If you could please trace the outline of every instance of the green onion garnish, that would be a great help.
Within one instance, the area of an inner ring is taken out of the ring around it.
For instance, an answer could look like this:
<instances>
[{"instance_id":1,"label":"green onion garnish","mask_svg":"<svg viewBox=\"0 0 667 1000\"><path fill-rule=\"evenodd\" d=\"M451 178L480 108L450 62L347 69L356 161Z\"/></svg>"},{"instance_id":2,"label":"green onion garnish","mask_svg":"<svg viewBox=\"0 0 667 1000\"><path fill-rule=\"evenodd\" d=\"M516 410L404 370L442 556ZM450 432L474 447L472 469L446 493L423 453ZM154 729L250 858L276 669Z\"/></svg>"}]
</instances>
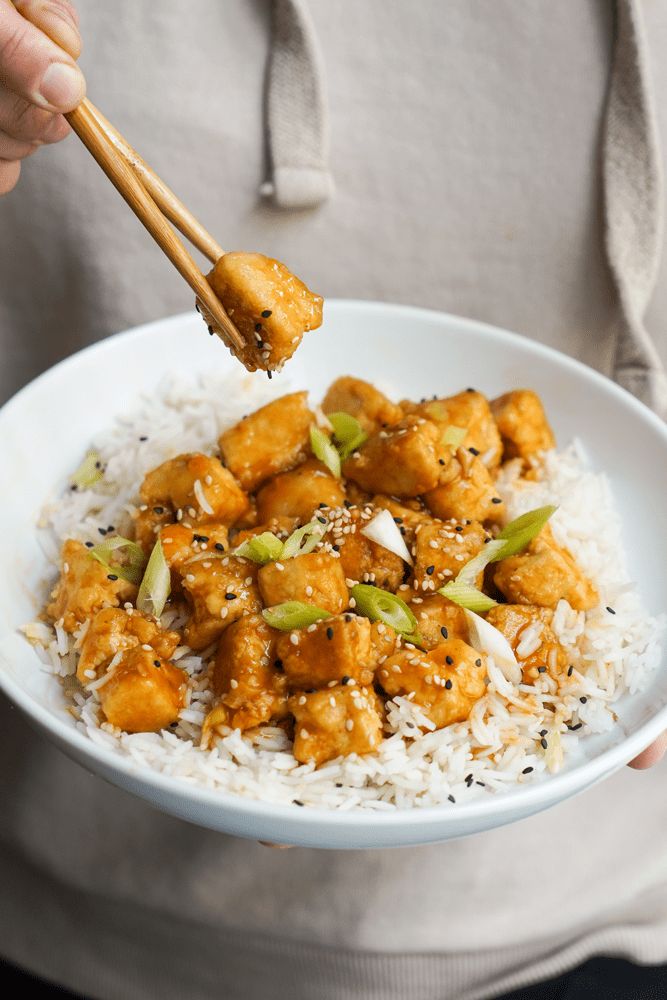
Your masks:
<instances>
[{"instance_id":1,"label":"green onion garnish","mask_svg":"<svg viewBox=\"0 0 667 1000\"><path fill-rule=\"evenodd\" d=\"M171 587L170 571L165 558L161 542L157 540L152 551L142 580L139 589L136 602L137 609L158 618L162 615Z\"/></svg>"},{"instance_id":2,"label":"green onion garnish","mask_svg":"<svg viewBox=\"0 0 667 1000\"><path fill-rule=\"evenodd\" d=\"M552 504L530 511L507 524L499 534L498 538L505 541L505 545L501 553L497 554L492 562L507 558L523 550L540 532L558 508Z\"/></svg>"},{"instance_id":3,"label":"green onion garnish","mask_svg":"<svg viewBox=\"0 0 667 1000\"><path fill-rule=\"evenodd\" d=\"M467 563L463 567L455 578L457 583L462 583L467 585L474 586L479 573L483 571L489 563L501 557L500 553L505 549L506 542L501 540L494 540L486 543L481 551Z\"/></svg>"},{"instance_id":4,"label":"green onion garnish","mask_svg":"<svg viewBox=\"0 0 667 1000\"><path fill-rule=\"evenodd\" d=\"M331 613L317 606L298 601L289 601L263 610L262 615L264 619L270 626L283 631L305 628L323 619L331 617Z\"/></svg>"},{"instance_id":5,"label":"green onion garnish","mask_svg":"<svg viewBox=\"0 0 667 1000\"><path fill-rule=\"evenodd\" d=\"M379 621L393 629L416 644L420 644L422 640L418 633L416 619L405 602L395 595L376 587L365 584L357 584L350 589L350 596L355 600L355 609L372 621Z\"/></svg>"},{"instance_id":6,"label":"green onion garnish","mask_svg":"<svg viewBox=\"0 0 667 1000\"><path fill-rule=\"evenodd\" d=\"M275 534L267 531L246 540L233 551L234 555L245 558L262 565L281 558L284 548L283 543Z\"/></svg>"},{"instance_id":7,"label":"green onion garnish","mask_svg":"<svg viewBox=\"0 0 667 1000\"><path fill-rule=\"evenodd\" d=\"M282 558L286 559L309 553L314 550L321 540L327 527L318 521L313 521L297 529L288 537L283 546L282 551Z\"/></svg>"},{"instance_id":8,"label":"green onion garnish","mask_svg":"<svg viewBox=\"0 0 667 1000\"><path fill-rule=\"evenodd\" d=\"M357 419L353 416L344 412L335 412L326 416L334 428L334 437L341 460L345 460L359 447L367 440L368 436Z\"/></svg>"},{"instance_id":9,"label":"green onion garnish","mask_svg":"<svg viewBox=\"0 0 667 1000\"><path fill-rule=\"evenodd\" d=\"M134 584L139 584L146 561L143 550L138 544L121 536L112 536L105 538L102 542L90 549L89 555L122 579ZM111 561L112 554L124 550L125 563L120 564Z\"/></svg>"},{"instance_id":10,"label":"green onion garnish","mask_svg":"<svg viewBox=\"0 0 667 1000\"><path fill-rule=\"evenodd\" d=\"M443 446L448 446L455 450L461 445L465 438L467 433L467 428L463 428L453 425L448 425L443 433L441 441Z\"/></svg>"},{"instance_id":11,"label":"green onion garnish","mask_svg":"<svg viewBox=\"0 0 667 1000\"><path fill-rule=\"evenodd\" d=\"M465 609L478 613L486 613L498 603L473 586L456 580L449 582L437 592Z\"/></svg>"},{"instance_id":12,"label":"green onion garnish","mask_svg":"<svg viewBox=\"0 0 667 1000\"><path fill-rule=\"evenodd\" d=\"M82 463L70 478L72 485L82 489L91 487L103 477L103 472L102 465L99 454L95 451L88 451Z\"/></svg>"},{"instance_id":13,"label":"green onion garnish","mask_svg":"<svg viewBox=\"0 0 667 1000\"><path fill-rule=\"evenodd\" d=\"M313 454L324 464L335 477L340 478L341 474L341 463L340 456L336 448L329 438L316 425L312 425L310 429L310 441Z\"/></svg>"}]
</instances>

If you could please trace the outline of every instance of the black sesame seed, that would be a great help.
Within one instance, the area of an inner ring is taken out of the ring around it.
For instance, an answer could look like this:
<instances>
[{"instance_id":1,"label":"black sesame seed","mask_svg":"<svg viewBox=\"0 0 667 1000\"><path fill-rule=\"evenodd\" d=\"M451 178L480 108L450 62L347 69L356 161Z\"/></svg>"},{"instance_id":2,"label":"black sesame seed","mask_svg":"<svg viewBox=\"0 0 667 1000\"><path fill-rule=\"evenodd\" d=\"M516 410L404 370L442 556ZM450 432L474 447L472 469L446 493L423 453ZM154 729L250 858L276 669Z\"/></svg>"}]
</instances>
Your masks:
<instances>
[{"instance_id":1,"label":"black sesame seed","mask_svg":"<svg viewBox=\"0 0 667 1000\"><path fill-rule=\"evenodd\" d=\"M582 704L586 704L588 699L587 698L586 696L581 696L579 699L580 703Z\"/></svg>"},{"instance_id":2,"label":"black sesame seed","mask_svg":"<svg viewBox=\"0 0 667 1000\"><path fill-rule=\"evenodd\" d=\"M332 550L336 552L339 552L340 550L340 546L336 544L332 545Z\"/></svg>"},{"instance_id":3,"label":"black sesame seed","mask_svg":"<svg viewBox=\"0 0 667 1000\"><path fill-rule=\"evenodd\" d=\"M115 530L115 526L112 525L108 525L107 528L107 532L111 532Z\"/></svg>"},{"instance_id":4,"label":"black sesame seed","mask_svg":"<svg viewBox=\"0 0 667 1000\"><path fill-rule=\"evenodd\" d=\"M164 507L160 506L155 506L157 507L153 507L153 512L158 515L160 515L164 513Z\"/></svg>"},{"instance_id":5,"label":"black sesame seed","mask_svg":"<svg viewBox=\"0 0 667 1000\"><path fill-rule=\"evenodd\" d=\"M326 630L326 635L329 640L333 639L334 633L333 627L329 626Z\"/></svg>"},{"instance_id":6,"label":"black sesame seed","mask_svg":"<svg viewBox=\"0 0 667 1000\"><path fill-rule=\"evenodd\" d=\"M214 548L218 551L224 551L224 546L222 543L218 542L214 544Z\"/></svg>"},{"instance_id":7,"label":"black sesame seed","mask_svg":"<svg viewBox=\"0 0 667 1000\"><path fill-rule=\"evenodd\" d=\"M262 328L262 324L258 322L259 323L256 323L254 328L255 330L255 332L261 332Z\"/></svg>"},{"instance_id":8,"label":"black sesame seed","mask_svg":"<svg viewBox=\"0 0 667 1000\"><path fill-rule=\"evenodd\" d=\"M154 665L154 666L159 668L161 665L160 660L157 659L153 661Z\"/></svg>"},{"instance_id":9,"label":"black sesame seed","mask_svg":"<svg viewBox=\"0 0 667 1000\"><path fill-rule=\"evenodd\" d=\"M477 781L475 782L478 786L485 787L486 787L485 783L482 781Z\"/></svg>"},{"instance_id":10,"label":"black sesame seed","mask_svg":"<svg viewBox=\"0 0 667 1000\"><path fill-rule=\"evenodd\" d=\"M119 579L118 575L114 574L108 574L107 577L110 581L116 581Z\"/></svg>"},{"instance_id":11,"label":"black sesame seed","mask_svg":"<svg viewBox=\"0 0 667 1000\"><path fill-rule=\"evenodd\" d=\"M352 621L354 616L348 613L347 612L344 616L344 620L348 623Z\"/></svg>"},{"instance_id":12,"label":"black sesame seed","mask_svg":"<svg viewBox=\"0 0 667 1000\"><path fill-rule=\"evenodd\" d=\"M541 747L546 750L548 747L547 739L543 738L540 741L540 743Z\"/></svg>"},{"instance_id":13,"label":"black sesame seed","mask_svg":"<svg viewBox=\"0 0 667 1000\"><path fill-rule=\"evenodd\" d=\"M522 772L525 775L533 772L534 768L531 766L527 766L529 767L524 768Z\"/></svg>"},{"instance_id":14,"label":"black sesame seed","mask_svg":"<svg viewBox=\"0 0 667 1000\"><path fill-rule=\"evenodd\" d=\"M397 516L393 517L394 522L399 525L403 523L403 518L401 517L395 517Z\"/></svg>"},{"instance_id":15,"label":"black sesame seed","mask_svg":"<svg viewBox=\"0 0 667 1000\"><path fill-rule=\"evenodd\" d=\"M547 729L542 729L539 734L542 737L546 736L548 731Z\"/></svg>"},{"instance_id":16,"label":"black sesame seed","mask_svg":"<svg viewBox=\"0 0 667 1000\"><path fill-rule=\"evenodd\" d=\"M264 341L260 339L257 340L257 345L258 349L262 349L264 345Z\"/></svg>"},{"instance_id":17,"label":"black sesame seed","mask_svg":"<svg viewBox=\"0 0 667 1000\"><path fill-rule=\"evenodd\" d=\"M427 575L431 575L434 573L435 567L434 565L431 565L426 568L426 571Z\"/></svg>"},{"instance_id":18,"label":"black sesame seed","mask_svg":"<svg viewBox=\"0 0 667 1000\"><path fill-rule=\"evenodd\" d=\"M261 313L262 318L268 318L272 315L272 311L268 309L264 309Z\"/></svg>"},{"instance_id":19,"label":"black sesame seed","mask_svg":"<svg viewBox=\"0 0 667 1000\"><path fill-rule=\"evenodd\" d=\"M84 545L88 548L92 548L94 547L94 543L90 541L86 541Z\"/></svg>"},{"instance_id":20,"label":"black sesame seed","mask_svg":"<svg viewBox=\"0 0 667 1000\"><path fill-rule=\"evenodd\" d=\"M78 486L75 484L71 484L70 486L70 490L72 491L76 491L78 490Z\"/></svg>"},{"instance_id":21,"label":"black sesame seed","mask_svg":"<svg viewBox=\"0 0 667 1000\"><path fill-rule=\"evenodd\" d=\"M273 374L271 370L268 370L267 373L268 379L271 380L273 376Z\"/></svg>"},{"instance_id":22,"label":"black sesame seed","mask_svg":"<svg viewBox=\"0 0 667 1000\"><path fill-rule=\"evenodd\" d=\"M447 690L451 690L453 685L451 679L447 679L445 682L445 685L444 685Z\"/></svg>"},{"instance_id":23,"label":"black sesame seed","mask_svg":"<svg viewBox=\"0 0 667 1000\"><path fill-rule=\"evenodd\" d=\"M455 803L456 801L455 797L451 794L449 794L448 797L448 801L452 802L450 803Z\"/></svg>"},{"instance_id":24,"label":"black sesame seed","mask_svg":"<svg viewBox=\"0 0 667 1000\"><path fill-rule=\"evenodd\" d=\"M570 677L572 676L574 669L574 665L569 665L567 673L567 676Z\"/></svg>"},{"instance_id":25,"label":"black sesame seed","mask_svg":"<svg viewBox=\"0 0 667 1000\"><path fill-rule=\"evenodd\" d=\"M541 674L546 672L547 671L547 667L542 665L543 666L538 666L537 671Z\"/></svg>"},{"instance_id":26,"label":"black sesame seed","mask_svg":"<svg viewBox=\"0 0 667 1000\"><path fill-rule=\"evenodd\" d=\"M406 534L406 530L404 526L400 526L399 529L400 532L402 536L405 536Z\"/></svg>"},{"instance_id":27,"label":"black sesame seed","mask_svg":"<svg viewBox=\"0 0 667 1000\"><path fill-rule=\"evenodd\" d=\"M327 508L327 504L322 502L318 505L318 509L325 509Z\"/></svg>"},{"instance_id":28,"label":"black sesame seed","mask_svg":"<svg viewBox=\"0 0 667 1000\"><path fill-rule=\"evenodd\" d=\"M612 607L608 606L606 608L607 612L613 615L617 614L616 613L614 609Z\"/></svg>"},{"instance_id":29,"label":"black sesame seed","mask_svg":"<svg viewBox=\"0 0 667 1000\"><path fill-rule=\"evenodd\" d=\"M278 658L277 657L274 661L274 666L277 670L282 671L284 668L282 659Z\"/></svg>"},{"instance_id":30,"label":"black sesame seed","mask_svg":"<svg viewBox=\"0 0 667 1000\"><path fill-rule=\"evenodd\" d=\"M574 732L578 730L583 727L583 723L579 722L578 723L571 725L568 726L569 730Z\"/></svg>"},{"instance_id":31,"label":"black sesame seed","mask_svg":"<svg viewBox=\"0 0 667 1000\"><path fill-rule=\"evenodd\" d=\"M469 387L465 390L468 392L474 392L477 391L473 388Z\"/></svg>"},{"instance_id":32,"label":"black sesame seed","mask_svg":"<svg viewBox=\"0 0 667 1000\"><path fill-rule=\"evenodd\" d=\"M444 459L441 458L438 460L440 465L444 466L445 464L445 463Z\"/></svg>"},{"instance_id":33,"label":"black sesame seed","mask_svg":"<svg viewBox=\"0 0 667 1000\"><path fill-rule=\"evenodd\" d=\"M475 666L480 667L481 667L482 663L481 658L480 660L479 658L475 660Z\"/></svg>"},{"instance_id":34,"label":"black sesame seed","mask_svg":"<svg viewBox=\"0 0 667 1000\"><path fill-rule=\"evenodd\" d=\"M144 442L148 440L148 436L144 435L143 435L139 437L140 442Z\"/></svg>"},{"instance_id":35,"label":"black sesame seed","mask_svg":"<svg viewBox=\"0 0 667 1000\"><path fill-rule=\"evenodd\" d=\"M214 330L212 326L209 326L207 327L209 335L212 336L214 335Z\"/></svg>"},{"instance_id":36,"label":"black sesame seed","mask_svg":"<svg viewBox=\"0 0 667 1000\"><path fill-rule=\"evenodd\" d=\"M344 505L346 509L350 509L353 505L352 505L351 501L347 500L344 500Z\"/></svg>"},{"instance_id":37,"label":"black sesame seed","mask_svg":"<svg viewBox=\"0 0 667 1000\"><path fill-rule=\"evenodd\" d=\"M325 524L327 523L327 519L325 517L319 516L318 515L317 519L320 523Z\"/></svg>"},{"instance_id":38,"label":"black sesame seed","mask_svg":"<svg viewBox=\"0 0 667 1000\"><path fill-rule=\"evenodd\" d=\"M225 595L225 599L229 601L229 600L233 600L237 599L237 595L233 593L226 593Z\"/></svg>"},{"instance_id":39,"label":"black sesame seed","mask_svg":"<svg viewBox=\"0 0 667 1000\"><path fill-rule=\"evenodd\" d=\"M441 634L444 639L448 639L448 630L446 626L441 626L440 630Z\"/></svg>"},{"instance_id":40,"label":"black sesame seed","mask_svg":"<svg viewBox=\"0 0 667 1000\"><path fill-rule=\"evenodd\" d=\"M107 533L106 529L100 527L99 526L98 531L101 534L99 535L105 536Z\"/></svg>"},{"instance_id":41,"label":"black sesame seed","mask_svg":"<svg viewBox=\"0 0 667 1000\"><path fill-rule=\"evenodd\" d=\"M343 783L341 782L336 782L335 785L336 788L341 788L343 787Z\"/></svg>"},{"instance_id":42,"label":"black sesame seed","mask_svg":"<svg viewBox=\"0 0 667 1000\"><path fill-rule=\"evenodd\" d=\"M304 806L304 803L300 800L294 799L292 803L296 805L302 807Z\"/></svg>"},{"instance_id":43,"label":"black sesame seed","mask_svg":"<svg viewBox=\"0 0 667 1000\"><path fill-rule=\"evenodd\" d=\"M491 503L495 504L499 504L502 503L502 499L498 497L495 497L491 499Z\"/></svg>"},{"instance_id":44,"label":"black sesame seed","mask_svg":"<svg viewBox=\"0 0 667 1000\"><path fill-rule=\"evenodd\" d=\"M345 686L348 684L351 679L348 675L344 675L341 679L341 684Z\"/></svg>"},{"instance_id":45,"label":"black sesame seed","mask_svg":"<svg viewBox=\"0 0 667 1000\"><path fill-rule=\"evenodd\" d=\"M468 451L475 456L479 456L480 452L479 450L473 447L468 447Z\"/></svg>"},{"instance_id":46,"label":"black sesame seed","mask_svg":"<svg viewBox=\"0 0 667 1000\"><path fill-rule=\"evenodd\" d=\"M96 461L95 464L95 468L97 469L101 469L102 467L101 463L100 461Z\"/></svg>"},{"instance_id":47,"label":"black sesame seed","mask_svg":"<svg viewBox=\"0 0 667 1000\"><path fill-rule=\"evenodd\" d=\"M454 662L453 658L449 655L447 655L445 659L446 663L451 666Z\"/></svg>"}]
</instances>

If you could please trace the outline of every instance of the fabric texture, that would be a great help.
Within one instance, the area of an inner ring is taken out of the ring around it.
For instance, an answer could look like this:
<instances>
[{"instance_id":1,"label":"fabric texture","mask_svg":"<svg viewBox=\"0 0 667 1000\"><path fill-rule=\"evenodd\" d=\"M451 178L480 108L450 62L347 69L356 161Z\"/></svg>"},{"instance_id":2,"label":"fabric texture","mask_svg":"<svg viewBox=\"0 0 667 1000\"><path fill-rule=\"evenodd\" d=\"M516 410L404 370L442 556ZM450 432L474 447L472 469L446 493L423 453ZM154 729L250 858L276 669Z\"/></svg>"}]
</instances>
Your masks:
<instances>
[{"instance_id":1,"label":"fabric texture","mask_svg":"<svg viewBox=\"0 0 667 1000\"><path fill-rule=\"evenodd\" d=\"M274 0L272 42L266 103L267 134L272 180L263 184L260 190L262 194L271 195L275 204L282 209L315 208L332 195L333 181L327 165L329 141L329 117L326 97L323 60L305 0Z\"/></svg>"},{"instance_id":2,"label":"fabric texture","mask_svg":"<svg viewBox=\"0 0 667 1000\"><path fill-rule=\"evenodd\" d=\"M663 179L639 0L616 0L616 36L604 139L604 190L606 214L606 247L620 302L619 330L614 361L613 378L663 417L667 417L667 377L656 348L645 325L644 318L656 282L662 244L663 212Z\"/></svg>"}]
</instances>

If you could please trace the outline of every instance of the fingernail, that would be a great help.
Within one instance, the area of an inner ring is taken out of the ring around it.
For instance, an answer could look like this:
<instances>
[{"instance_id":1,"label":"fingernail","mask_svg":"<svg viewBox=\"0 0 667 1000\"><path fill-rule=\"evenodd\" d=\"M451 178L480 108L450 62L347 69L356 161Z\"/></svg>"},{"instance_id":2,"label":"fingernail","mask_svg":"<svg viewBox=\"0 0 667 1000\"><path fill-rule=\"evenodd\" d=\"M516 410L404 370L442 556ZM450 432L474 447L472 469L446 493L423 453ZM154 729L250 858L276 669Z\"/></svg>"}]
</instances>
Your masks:
<instances>
[{"instance_id":1,"label":"fingernail","mask_svg":"<svg viewBox=\"0 0 667 1000\"><path fill-rule=\"evenodd\" d=\"M63 63L53 63L48 68L42 80L40 88L40 95L43 101L52 107L64 111L71 110L78 105L83 98L85 91L85 85L82 74L76 67Z\"/></svg>"}]
</instances>

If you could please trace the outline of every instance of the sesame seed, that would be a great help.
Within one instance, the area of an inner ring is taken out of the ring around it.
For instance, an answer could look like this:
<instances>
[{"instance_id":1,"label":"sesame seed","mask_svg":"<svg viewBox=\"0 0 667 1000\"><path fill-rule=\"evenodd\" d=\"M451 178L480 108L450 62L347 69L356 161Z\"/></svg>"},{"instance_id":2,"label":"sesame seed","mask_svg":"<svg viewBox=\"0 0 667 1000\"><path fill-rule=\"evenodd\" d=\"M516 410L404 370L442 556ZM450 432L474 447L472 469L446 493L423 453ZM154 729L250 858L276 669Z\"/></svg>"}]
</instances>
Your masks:
<instances>
[{"instance_id":1,"label":"sesame seed","mask_svg":"<svg viewBox=\"0 0 667 1000\"><path fill-rule=\"evenodd\" d=\"M567 677L571 677L574 671L574 665L570 664L567 671Z\"/></svg>"},{"instance_id":2,"label":"sesame seed","mask_svg":"<svg viewBox=\"0 0 667 1000\"><path fill-rule=\"evenodd\" d=\"M548 747L547 739L543 738L540 741L540 743L541 747L546 750Z\"/></svg>"},{"instance_id":3,"label":"sesame seed","mask_svg":"<svg viewBox=\"0 0 667 1000\"><path fill-rule=\"evenodd\" d=\"M225 599L229 601L237 599L237 595L233 593L230 592L225 594Z\"/></svg>"},{"instance_id":4,"label":"sesame seed","mask_svg":"<svg viewBox=\"0 0 667 1000\"><path fill-rule=\"evenodd\" d=\"M475 660L475 666L480 667L482 666L482 662L481 658L479 658Z\"/></svg>"},{"instance_id":5,"label":"sesame seed","mask_svg":"<svg viewBox=\"0 0 667 1000\"><path fill-rule=\"evenodd\" d=\"M300 737L303 739L308 739L309 737L309 732L304 728L303 727L300 731Z\"/></svg>"},{"instance_id":6,"label":"sesame seed","mask_svg":"<svg viewBox=\"0 0 667 1000\"><path fill-rule=\"evenodd\" d=\"M90 541L86 541L84 545L88 548L92 548L94 547L94 543Z\"/></svg>"},{"instance_id":7,"label":"sesame seed","mask_svg":"<svg viewBox=\"0 0 667 1000\"><path fill-rule=\"evenodd\" d=\"M354 723L352 719L347 719L345 723L345 727L348 732L352 731L354 727Z\"/></svg>"},{"instance_id":8,"label":"sesame seed","mask_svg":"<svg viewBox=\"0 0 667 1000\"><path fill-rule=\"evenodd\" d=\"M586 704L588 699L587 698L586 696L581 696L579 699L580 703L582 704Z\"/></svg>"},{"instance_id":9,"label":"sesame seed","mask_svg":"<svg viewBox=\"0 0 667 1000\"><path fill-rule=\"evenodd\" d=\"M278 562L274 563L275 568L279 571L284 571L285 568L283 564Z\"/></svg>"},{"instance_id":10,"label":"sesame seed","mask_svg":"<svg viewBox=\"0 0 667 1000\"><path fill-rule=\"evenodd\" d=\"M446 626L441 626L440 631L442 636L445 640L448 639L448 630Z\"/></svg>"},{"instance_id":11,"label":"sesame seed","mask_svg":"<svg viewBox=\"0 0 667 1000\"><path fill-rule=\"evenodd\" d=\"M447 690L451 690L452 686L453 686L452 683L451 679L447 679L444 685Z\"/></svg>"},{"instance_id":12,"label":"sesame seed","mask_svg":"<svg viewBox=\"0 0 667 1000\"><path fill-rule=\"evenodd\" d=\"M218 542L214 544L214 548L218 551L224 551L224 546L222 543Z\"/></svg>"},{"instance_id":13,"label":"sesame seed","mask_svg":"<svg viewBox=\"0 0 667 1000\"><path fill-rule=\"evenodd\" d=\"M296 645L300 644L299 643L299 637L297 633L293 632L290 635L290 640L291 644Z\"/></svg>"},{"instance_id":14,"label":"sesame seed","mask_svg":"<svg viewBox=\"0 0 667 1000\"><path fill-rule=\"evenodd\" d=\"M308 699L304 696L306 695L301 695L298 699L298 705L302 706L306 704L307 700Z\"/></svg>"},{"instance_id":15,"label":"sesame seed","mask_svg":"<svg viewBox=\"0 0 667 1000\"><path fill-rule=\"evenodd\" d=\"M230 678L230 686L233 690L238 688L238 682L236 679L232 678L231 680Z\"/></svg>"},{"instance_id":16,"label":"sesame seed","mask_svg":"<svg viewBox=\"0 0 667 1000\"><path fill-rule=\"evenodd\" d=\"M431 575L434 573L435 567L434 565L431 565L426 568L426 573L427 575Z\"/></svg>"},{"instance_id":17,"label":"sesame seed","mask_svg":"<svg viewBox=\"0 0 667 1000\"><path fill-rule=\"evenodd\" d=\"M154 666L159 668L161 665L161 664L160 660L157 659L153 661Z\"/></svg>"},{"instance_id":18,"label":"sesame seed","mask_svg":"<svg viewBox=\"0 0 667 1000\"><path fill-rule=\"evenodd\" d=\"M348 685L351 679L348 675L344 675L341 679L341 684L344 686Z\"/></svg>"},{"instance_id":19,"label":"sesame seed","mask_svg":"<svg viewBox=\"0 0 667 1000\"><path fill-rule=\"evenodd\" d=\"M491 503L495 504L499 504L502 503L502 499L498 497L493 497L495 498L491 498Z\"/></svg>"},{"instance_id":20,"label":"sesame seed","mask_svg":"<svg viewBox=\"0 0 667 1000\"><path fill-rule=\"evenodd\" d=\"M326 632L327 639L332 640L334 635L334 631L331 626L327 627Z\"/></svg>"},{"instance_id":21,"label":"sesame seed","mask_svg":"<svg viewBox=\"0 0 667 1000\"><path fill-rule=\"evenodd\" d=\"M114 574L108 574L107 577L110 581L116 581L119 579L118 575Z\"/></svg>"},{"instance_id":22,"label":"sesame seed","mask_svg":"<svg viewBox=\"0 0 667 1000\"><path fill-rule=\"evenodd\" d=\"M525 775L526 775L533 772L534 768L531 766L527 766L529 767L524 768L521 773Z\"/></svg>"},{"instance_id":23,"label":"sesame seed","mask_svg":"<svg viewBox=\"0 0 667 1000\"><path fill-rule=\"evenodd\" d=\"M616 613L614 609L612 607L608 606L607 605L606 610L607 612L613 615L617 614Z\"/></svg>"},{"instance_id":24,"label":"sesame seed","mask_svg":"<svg viewBox=\"0 0 667 1000\"><path fill-rule=\"evenodd\" d=\"M272 311L268 309L264 309L261 313L262 318L268 318L272 315Z\"/></svg>"},{"instance_id":25,"label":"sesame seed","mask_svg":"<svg viewBox=\"0 0 667 1000\"><path fill-rule=\"evenodd\" d=\"M451 794L449 794L448 797L448 801L449 801L454 804L456 801L455 797Z\"/></svg>"},{"instance_id":26,"label":"sesame seed","mask_svg":"<svg viewBox=\"0 0 667 1000\"><path fill-rule=\"evenodd\" d=\"M304 804L301 800L295 799L293 799L293 804L298 805L296 806L302 807L305 805Z\"/></svg>"},{"instance_id":27,"label":"sesame seed","mask_svg":"<svg viewBox=\"0 0 667 1000\"><path fill-rule=\"evenodd\" d=\"M546 673L547 669L547 667L542 665L537 667L537 671L541 674Z\"/></svg>"},{"instance_id":28,"label":"sesame seed","mask_svg":"<svg viewBox=\"0 0 667 1000\"><path fill-rule=\"evenodd\" d=\"M145 643L141 645L141 649L144 651L148 652L152 651L152 649L150 645Z\"/></svg>"},{"instance_id":29,"label":"sesame seed","mask_svg":"<svg viewBox=\"0 0 667 1000\"><path fill-rule=\"evenodd\" d=\"M475 456L479 456L480 453L479 450L473 447L468 447L468 451Z\"/></svg>"}]
</instances>

